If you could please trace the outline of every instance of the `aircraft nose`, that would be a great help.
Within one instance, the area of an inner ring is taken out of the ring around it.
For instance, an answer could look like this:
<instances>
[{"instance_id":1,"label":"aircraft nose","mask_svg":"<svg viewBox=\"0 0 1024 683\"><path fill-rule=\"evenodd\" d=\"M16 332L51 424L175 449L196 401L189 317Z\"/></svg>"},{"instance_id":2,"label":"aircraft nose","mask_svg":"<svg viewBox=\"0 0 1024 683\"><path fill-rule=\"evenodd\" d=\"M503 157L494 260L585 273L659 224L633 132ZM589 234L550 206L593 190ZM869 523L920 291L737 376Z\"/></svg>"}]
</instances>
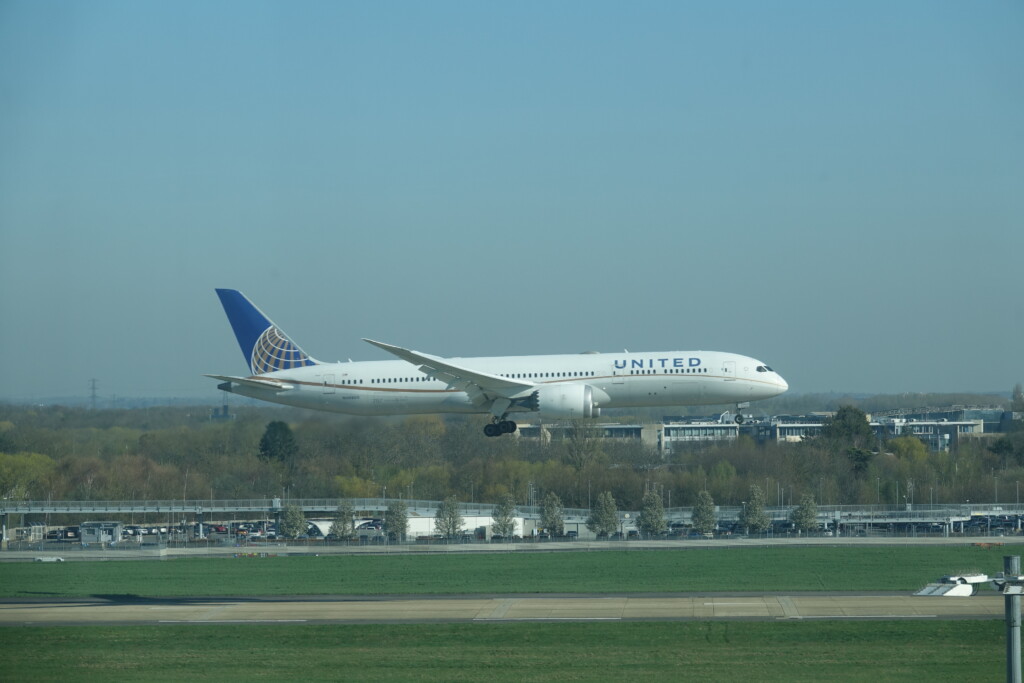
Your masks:
<instances>
[{"instance_id":1,"label":"aircraft nose","mask_svg":"<svg viewBox=\"0 0 1024 683\"><path fill-rule=\"evenodd\" d=\"M782 377L776 373L777 381L777 385L781 393L787 391L789 387L788 383Z\"/></svg>"}]
</instances>

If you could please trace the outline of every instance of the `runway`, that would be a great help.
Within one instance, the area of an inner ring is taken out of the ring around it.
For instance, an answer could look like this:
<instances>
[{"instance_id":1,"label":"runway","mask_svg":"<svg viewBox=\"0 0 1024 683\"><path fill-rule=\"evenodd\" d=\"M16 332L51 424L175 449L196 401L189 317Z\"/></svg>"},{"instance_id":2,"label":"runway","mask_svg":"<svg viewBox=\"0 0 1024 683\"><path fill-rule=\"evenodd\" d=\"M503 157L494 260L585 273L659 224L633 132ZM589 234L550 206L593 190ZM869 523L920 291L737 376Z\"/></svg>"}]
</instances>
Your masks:
<instances>
[{"instance_id":1,"label":"runway","mask_svg":"<svg viewBox=\"0 0 1024 683\"><path fill-rule=\"evenodd\" d=\"M168 598L151 599L114 596L63 600L9 600L0 602L0 626L312 623L322 624L467 622L486 623L522 621L625 621L741 619L762 620L1003 619L1004 599L996 594L966 598L916 597L901 593L857 594L802 593L793 595L732 593L700 595L654 595L460 596L397 596L380 598L360 596L322 596L303 598Z\"/></svg>"}]
</instances>

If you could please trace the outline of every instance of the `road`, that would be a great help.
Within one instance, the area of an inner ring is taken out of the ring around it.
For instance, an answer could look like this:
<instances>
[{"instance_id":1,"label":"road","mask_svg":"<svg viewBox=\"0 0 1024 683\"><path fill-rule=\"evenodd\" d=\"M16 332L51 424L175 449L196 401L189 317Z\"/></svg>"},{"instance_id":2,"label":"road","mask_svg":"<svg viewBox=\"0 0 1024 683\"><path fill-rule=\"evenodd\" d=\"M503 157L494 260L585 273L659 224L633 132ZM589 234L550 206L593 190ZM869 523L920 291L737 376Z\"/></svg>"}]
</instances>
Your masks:
<instances>
[{"instance_id":1,"label":"road","mask_svg":"<svg viewBox=\"0 0 1024 683\"><path fill-rule=\"evenodd\" d=\"M966 598L916 597L901 593L848 594L830 593L766 594L698 594L571 595L417 596L368 597L362 596L318 596L306 598L135 598L103 597L59 600L37 599L11 599L0 601L0 626L111 625L250 623L400 623L538 621L628 621L744 619L757 620L922 619L1003 619L1004 599L996 594Z\"/></svg>"}]
</instances>

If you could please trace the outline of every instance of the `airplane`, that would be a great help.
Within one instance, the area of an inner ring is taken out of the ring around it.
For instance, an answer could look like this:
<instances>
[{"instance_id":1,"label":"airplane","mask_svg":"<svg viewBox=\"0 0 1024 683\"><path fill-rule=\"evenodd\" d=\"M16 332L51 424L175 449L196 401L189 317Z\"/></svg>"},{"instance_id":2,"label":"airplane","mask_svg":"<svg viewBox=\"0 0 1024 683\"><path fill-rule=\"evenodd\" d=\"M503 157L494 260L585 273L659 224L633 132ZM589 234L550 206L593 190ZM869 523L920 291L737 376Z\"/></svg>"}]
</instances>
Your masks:
<instances>
[{"instance_id":1,"label":"airplane","mask_svg":"<svg viewBox=\"0 0 1024 683\"><path fill-rule=\"evenodd\" d=\"M466 358L445 358L370 339L363 340L395 356L397 360L326 363L309 356L244 295L235 289L216 290L251 372L249 376L205 375L221 381L217 389L265 401L318 410L365 416L452 413L490 414L491 420L483 429L490 438L517 431L517 423L509 417L524 413L544 419L573 419L598 417L603 409L663 406L737 404L736 423L743 423L742 409L752 401L778 396L788 389L788 383L769 366L754 358L725 352L693 351L598 353Z\"/></svg>"}]
</instances>

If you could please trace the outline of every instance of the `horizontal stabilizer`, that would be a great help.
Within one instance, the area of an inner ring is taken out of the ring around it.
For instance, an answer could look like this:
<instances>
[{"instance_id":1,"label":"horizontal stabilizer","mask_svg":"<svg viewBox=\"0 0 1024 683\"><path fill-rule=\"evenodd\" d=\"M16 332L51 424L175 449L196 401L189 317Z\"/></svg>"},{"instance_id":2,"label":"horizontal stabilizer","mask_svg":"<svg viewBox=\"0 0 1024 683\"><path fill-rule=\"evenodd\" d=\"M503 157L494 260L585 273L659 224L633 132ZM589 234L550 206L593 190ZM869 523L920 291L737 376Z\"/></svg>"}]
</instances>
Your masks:
<instances>
[{"instance_id":1,"label":"horizontal stabilizer","mask_svg":"<svg viewBox=\"0 0 1024 683\"><path fill-rule=\"evenodd\" d=\"M244 377L225 376L209 374L204 376L224 381L259 389L267 389L280 391L284 391L294 389L293 385L272 379L255 377Z\"/></svg>"}]
</instances>

